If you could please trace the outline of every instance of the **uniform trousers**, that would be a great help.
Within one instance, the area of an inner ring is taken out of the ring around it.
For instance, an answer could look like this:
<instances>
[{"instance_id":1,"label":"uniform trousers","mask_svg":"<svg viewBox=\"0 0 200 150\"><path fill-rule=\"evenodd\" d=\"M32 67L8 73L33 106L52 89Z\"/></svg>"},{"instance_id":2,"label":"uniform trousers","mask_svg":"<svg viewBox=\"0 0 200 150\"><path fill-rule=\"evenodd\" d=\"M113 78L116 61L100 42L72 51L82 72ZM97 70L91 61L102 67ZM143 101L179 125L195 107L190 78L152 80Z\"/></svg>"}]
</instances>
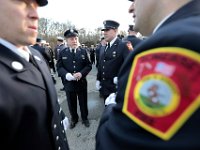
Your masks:
<instances>
[{"instance_id":1,"label":"uniform trousers","mask_svg":"<svg viewBox=\"0 0 200 150\"><path fill-rule=\"evenodd\" d=\"M66 91L68 105L71 116L71 120L75 122L77 122L79 117L78 118L77 107L77 100L79 101L79 105L81 114L82 121L84 121L88 119L87 117L88 115L87 97L87 96L87 89L83 91Z\"/></svg>"}]
</instances>

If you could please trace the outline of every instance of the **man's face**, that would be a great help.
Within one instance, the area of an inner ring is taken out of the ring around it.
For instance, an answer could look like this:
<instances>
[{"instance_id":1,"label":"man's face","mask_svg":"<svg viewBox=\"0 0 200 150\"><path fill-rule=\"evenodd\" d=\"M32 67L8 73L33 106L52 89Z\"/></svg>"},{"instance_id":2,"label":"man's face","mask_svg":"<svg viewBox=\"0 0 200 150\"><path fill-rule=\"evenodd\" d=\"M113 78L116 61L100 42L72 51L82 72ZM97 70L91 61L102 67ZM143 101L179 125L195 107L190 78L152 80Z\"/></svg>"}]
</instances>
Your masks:
<instances>
[{"instance_id":1,"label":"man's face","mask_svg":"<svg viewBox=\"0 0 200 150\"><path fill-rule=\"evenodd\" d=\"M117 31L119 30L115 29L106 29L108 30L104 30L104 35L105 41L110 42L116 37L118 32Z\"/></svg>"},{"instance_id":2,"label":"man's face","mask_svg":"<svg viewBox=\"0 0 200 150\"><path fill-rule=\"evenodd\" d=\"M68 37L66 40L69 47L73 48L77 48L78 44L79 40L78 42L78 37L74 36L75 37Z\"/></svg>"},{"instance_id":3,"label":"man's face","mask_svg":"<svg viewBox=\"0 0 200 150\"><path fill-rule=\"evenodd\" d=\"M10 42L18 47L34 44L36 40L38 27L38 19L39 19L37 11L38 5L35 0L0 0L0 38L2 38Z\"/></svg>"},{"instance_id":4,"label":"man's face","mask_svg":"<svg viewBox=\"0 0 200 150\"><path fill-rule=\"evenodd\" d=\"M132 13L135 23L135 30L143 34L144 35L149 35L152 29L152 23L156 17L156 13L160 13L156 11L156 9L159 4L158 0L134 0L129 9L129 13Z\"/></svg>"}]
</instances>

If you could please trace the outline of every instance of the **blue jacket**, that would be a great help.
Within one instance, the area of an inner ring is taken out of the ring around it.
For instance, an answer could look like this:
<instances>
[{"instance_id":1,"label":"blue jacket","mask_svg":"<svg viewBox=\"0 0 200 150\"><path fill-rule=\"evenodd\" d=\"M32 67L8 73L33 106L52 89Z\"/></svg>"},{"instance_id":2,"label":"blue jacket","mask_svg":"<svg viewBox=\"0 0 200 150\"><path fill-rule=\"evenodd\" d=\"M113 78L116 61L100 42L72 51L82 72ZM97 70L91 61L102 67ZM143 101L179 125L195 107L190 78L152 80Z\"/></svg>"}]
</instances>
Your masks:
<instances>
[{"instance_id":1,"label":"blue jacket","mask_svg":"<svg viewBox=\"0 0 200 150\"><path fill-rule=\"evenodd\" d=\"M178 150L176 149L187 150L189 149L196 150L200 149L200 130L199 126L200 118L200 101L199 97L200 93L200 68L200 8L200 0L193 0L178 10L169 18L162 25L155 33L144 41L129 55L121 69L119 76L119 80L117 95L117 105L107 106L100 122L96 137L96 149L99 150L131 150L135 149L154 150Z\"/></svg>"}]
</instances>

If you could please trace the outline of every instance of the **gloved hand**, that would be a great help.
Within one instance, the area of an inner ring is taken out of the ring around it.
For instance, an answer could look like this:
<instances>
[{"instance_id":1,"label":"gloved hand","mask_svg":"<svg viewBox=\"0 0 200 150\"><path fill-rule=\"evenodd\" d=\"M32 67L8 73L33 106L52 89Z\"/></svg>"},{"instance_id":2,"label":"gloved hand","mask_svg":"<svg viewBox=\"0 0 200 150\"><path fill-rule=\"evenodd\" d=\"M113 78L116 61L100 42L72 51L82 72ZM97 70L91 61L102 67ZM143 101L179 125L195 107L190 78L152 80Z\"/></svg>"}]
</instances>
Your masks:
<instances>
[{"instance_id":1,"label":"gloved hand","mask_svg":"<svg viewBox=\"0 0 200 150\"><path fill-rule=\"evenodd\" d=\"M75 73L73 76L77 79L75 80L80 80L82 78L82 74L79 72Z\"/></svg>"},{"instance_id":2,"label":"gloved hand","mask_svg":"<svg viewBox=\"0 0 200 150\"><path fill-rule=\"evenodd\" d=\"M64 130L66 131L69 126L69 120L66 116L62 121L63 121Z\"/></svg>"},{"instance_id":3,"label":"gloved hand","mask_svg":"<svg viewBox=\"0 0 200 150\"><path fill-rule=\"evenodd\" d=\"M76 80L76 79L71 73L67 73L66 76L66 80L71 81Z\"/></svg>"},{"instance_id":4,"label":"gloved hand","mask_svg":"<svg viewBox=\"0 0 200 150\"><path fill-rule=\"evenodd\" d=\"M113 79L113 83L117 85L118 81L118 77L114 77Z\"/></svg>"},{"instance_id":5,"label":"gloved hand","mask_svg":"<svg viewBox=\"0 0 200 150\"><path fill-rule=\"evenodd\" d=\"M105 103L105 105L114 104L116 104L116 93L112 93L106 98Z\"/></svg>"},{"instance_id":6,"label":"gloved hand","mask_svg":"<svg viewBox=\"0 0 200 150\"><path fill-rule=\"evenodd\" d=\"M100 81L98 79L96 82L96 89L99 90L101 89Z\"/></svg>"}]
</instances>

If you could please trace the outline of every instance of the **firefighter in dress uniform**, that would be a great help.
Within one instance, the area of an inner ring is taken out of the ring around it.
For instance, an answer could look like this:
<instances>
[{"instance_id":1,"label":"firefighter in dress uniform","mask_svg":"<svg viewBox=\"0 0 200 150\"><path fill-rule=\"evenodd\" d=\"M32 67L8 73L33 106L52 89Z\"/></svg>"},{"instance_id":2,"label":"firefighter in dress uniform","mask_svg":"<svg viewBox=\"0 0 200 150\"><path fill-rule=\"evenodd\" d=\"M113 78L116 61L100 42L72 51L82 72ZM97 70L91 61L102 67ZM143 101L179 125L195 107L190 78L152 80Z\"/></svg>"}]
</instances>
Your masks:
<instances>
[{"instance_id":1,"label":"firefighter in dress uniform","mask_svg":"<svg viewBox=\"0 0 200 150\"><path fill-rule=\"evenodd\" d=\"M58 74L63 80L64 87L66 94L67 98L68 106L71 116L71 120L70 127L71 129L75 127L75 126L78 122L79 117L77 113L77 98L78 98L80 109L81 114L82 122L86 127L89 127L88 113L87 98L87 82L86 77L91 70L92 68L91 62L89 60L86 50L79 47L78 46L78 31L74 29L68 29L64 34L68 47L62 50L59 54L59 58L57 64L57 70Z\"/></svg>"},{"instance_id":2,"label":"firefighter in dress uniform","mask_svg":"<svg viewBox=\"0 0 200 150\"><path fill-rule=\"evenodd\" d=\"M104 99L105 100L111 93L116 92L117 86L117 78L119 70L129 53L133 50L132 46L130 42L122 42L122 40L121 39L117 37L118 33L118 28L120 24L117 22L113 20L107 20L103 22L105 27L101 30L104 32L104 37L107 44L104 50L100 52L98 70L97 76L96 87L100 92Z\"/></svg>"}]
</instances>

